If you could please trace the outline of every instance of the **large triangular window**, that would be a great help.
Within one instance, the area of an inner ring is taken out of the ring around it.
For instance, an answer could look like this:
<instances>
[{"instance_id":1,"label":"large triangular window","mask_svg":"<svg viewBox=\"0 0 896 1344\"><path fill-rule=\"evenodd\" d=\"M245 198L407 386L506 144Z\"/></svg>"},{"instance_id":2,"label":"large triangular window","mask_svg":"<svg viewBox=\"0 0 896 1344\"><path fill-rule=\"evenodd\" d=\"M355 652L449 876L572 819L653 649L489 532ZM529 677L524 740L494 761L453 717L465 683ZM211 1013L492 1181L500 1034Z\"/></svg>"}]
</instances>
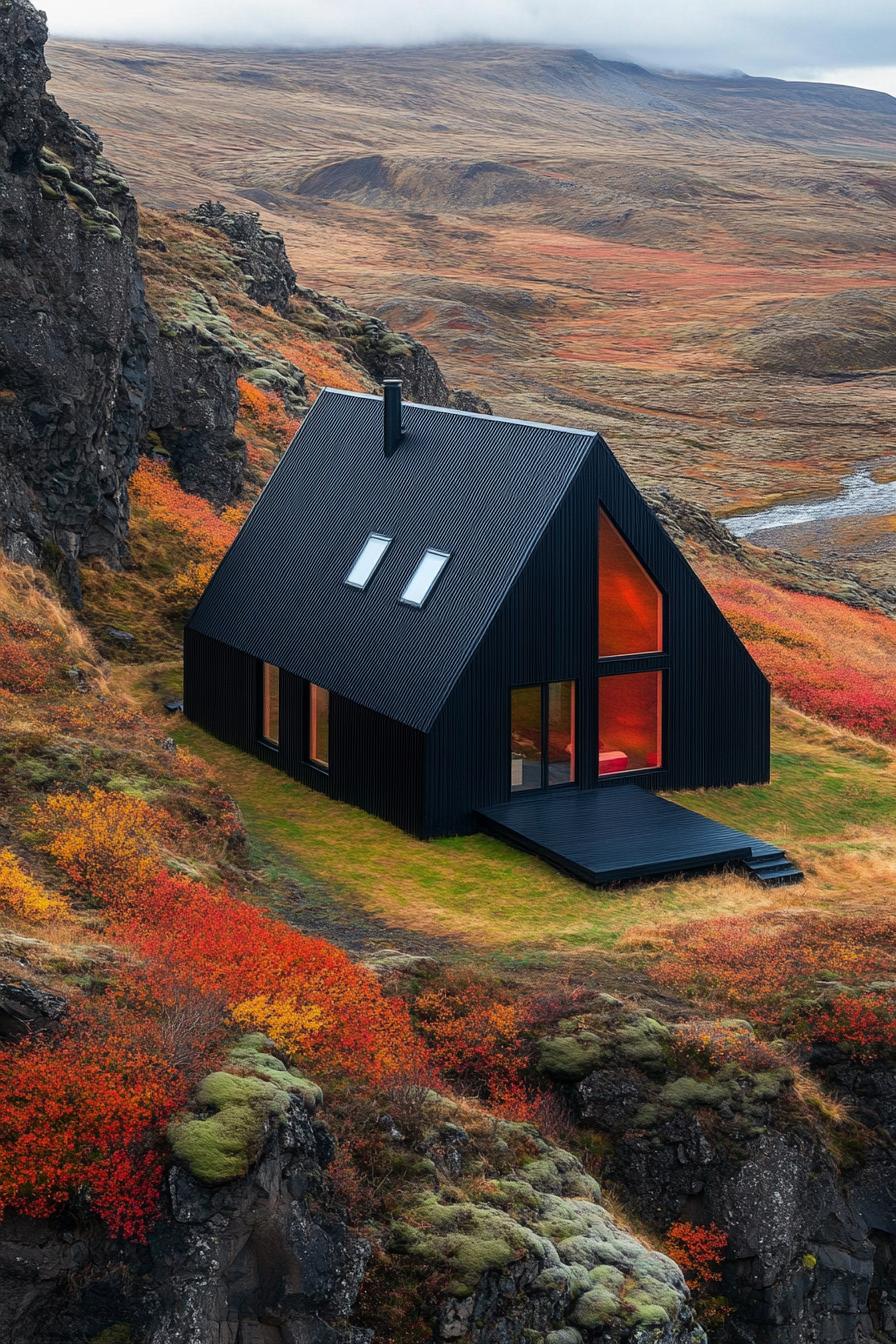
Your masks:
<instances>
[{"instance_id":1,"label":"large triangular window","mask_svg":"<svg viewBox=\"0 0 896 1344\"><path fill-rule=\"evenodd\" d=\"M598 596L598 654L602 658L661 653L663 649L663 601L661 592L635 554L602 508L599 516Z\"/></svg>"}]
</instances>

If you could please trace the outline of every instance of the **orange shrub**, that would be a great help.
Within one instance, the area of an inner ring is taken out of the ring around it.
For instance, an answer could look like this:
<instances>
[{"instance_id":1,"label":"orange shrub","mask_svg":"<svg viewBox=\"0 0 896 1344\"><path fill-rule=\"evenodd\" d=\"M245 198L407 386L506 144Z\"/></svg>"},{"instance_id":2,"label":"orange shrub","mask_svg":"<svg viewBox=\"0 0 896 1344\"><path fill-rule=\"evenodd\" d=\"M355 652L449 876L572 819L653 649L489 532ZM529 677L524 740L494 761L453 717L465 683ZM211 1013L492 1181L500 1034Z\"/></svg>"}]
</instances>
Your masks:
<instances>
[{"instance_id":1,"label":"orange shrub","mask_svg":"<svg viewBox=\"0 0 896 1344\"><path fill-rule=\"evenodd\" d=\"M239 399L239 415L246 428L255 430L284 449L294 436L299 424L298 418L290 415L285 409L281 398L275 393L266 391L241 377L238 381Z\"/></svg>"},{"instance_id":2,"label":"orange shrub","mask_svg":"<svg viewBox=\"0 0 896 1344\"><path fill-rule=\"evenodd\" d=\"M11 639L0 639L0 688L17 693L35 693L44 689L48 681L51 669L42 650L27 643L18 642Z\"/></svg>"},{"instance_id":3,"label":"orange shrub","mask_svg":"<svg viewBox=\"0 0 896 1344\"><path fill-rule=\"evenodd\" d=\"M442 984L425 989L414 1001L413 1011L437 1067L450 1078L470 1086L495 1103L506 1101L508 1110L517 1118L526 1118L530 1100L523 1079L527 1063L527 1053L523 1040L527 1020L520 1005L503 994L498 986L479 980L468 974L446 976Z\"/></svg>"},{"instance_id":4,"label":"orange shrub","mask_svg":"<svg viewBox=\"0 0 896 1344\"><path fill-rule=\"evenodd\" d=\"M171 817L138 798L93 787L89 793L55 793L33 808L33 816L42 838L41 847L51 855L79 893L102 904L119 907L126 906L151 879L158 866L158 856L163 834L171 825Z\"/></svg>"},{"instance_id":5,"label":"orange shrub","mask_svg":"<svg viewBox=\"0 0 896 1344\"><path fill-rule=\"evenodd\" d=\"M118 992L73 1009L61 1035L39 1035L15 1046L0 1048L0 1216L9 1209L35 1217L49 1216L74 1198L84 1201L102 1218L111 1234L143 1240L156 1213L163 1168L162 1134L169 1118L186 1102L191 1082L207 1067L207 1058L196 1055L192 1074L184 1071L177 1063L169 1021L130 1003Z\"/></svg>"},{"instance_id":6,"label":"orange shrub","mask_svg":"<svg viewBox=\"0 0 896 1344\"><path fill-rule=\"evenodd\" d=\"M0 850L0 908L4 908L26 920L40 922L68 915L71 911L64 896L49 891L33 878L23 867L11 850Z\"/></svg>"},{"instance_id":7,"label":"orange shrub","mask_svg":"<svg viewBox=\"0 0 896 1344\"><path fill-rule=\"evenodd\" d=\"M217 566L215 561L207 560L190 564L185 570L174 575L162 587L162 597L169 614L181 621L185 621L193 610L211 579Z\"/></svg>"},{"instance_id":8,"label":"orange shrub","mask_svg":"<svg viewBox=\"0 0 896 1344\"><path fill-rule=\"evenodd\" d=\"M650 973L665 986L744 1013L769 1030L786 1028L799 1038L810 1038L823 1029L827 1039L859 1046L861 1030L857 1019L850 1027L850 1016L863 1003L871 1015L865 1025L865 1049L886 1045L890 1028L885 1024L893 1010L873 1001L868 995L843 999L839 1011L825 1006L832 980L859 987L866 982L896 979L896 919L855 916L826 916L810 912L787 914L765 912L755 916L718 917L676 926L674 952L660 958ZM892 993L882 994L888 1005L896 1002Z\"/></svg>"},{"instance_id":9,"label":"orange shrub","mask_svg":"<svg viewBox=\"0 0 896 1344\"><path fill-rule=\"evenodd\" d=\"M176 533L196 553L209 560L218 561L234 539L239 525L230 509L219 515L208 501L199 496L190 494L182 489L168 466L164 462L142 458L130 482L131 501L136 507L145 510L148 515Z\"/></svg>"},{"instance_id":10,"label":"orange shrub","mask_svg":"<svg viewBox=\"0 0 896 1344\"><path fill-rule=\"evenodd\" d=\"M748 1024L728 1024L716 1021L682 1022L674 1027L673 1054L682 1065L693 1064L709 1070L716 1070L728 1064L734 1064L750 1073L781 1066L782 1060L768 1044L755 1036Z\"/></svg>"},{"instance_id":11,"label":"orange shrub","mask_svg":"<svg viewBox=\"0 0 896 1344\"><path fill-rule=\"evenodd\" d=\"M302 369L308 379L319 387L325 386L352 391L364 391L365 387L361 375L347 363L335 348L328 344L296 337L287 345L281 348L280 353L291 362Z\"/></svg>"}]
</instances>

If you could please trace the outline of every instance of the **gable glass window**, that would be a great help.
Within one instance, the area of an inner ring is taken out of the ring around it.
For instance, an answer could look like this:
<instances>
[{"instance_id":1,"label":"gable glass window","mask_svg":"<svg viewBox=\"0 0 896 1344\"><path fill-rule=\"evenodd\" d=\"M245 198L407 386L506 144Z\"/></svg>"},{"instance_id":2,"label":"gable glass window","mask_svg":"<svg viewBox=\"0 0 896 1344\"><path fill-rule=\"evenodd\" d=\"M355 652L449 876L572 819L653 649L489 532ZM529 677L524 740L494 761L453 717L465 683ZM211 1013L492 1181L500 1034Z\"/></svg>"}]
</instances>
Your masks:
<instances>
[{"instance_id":1,"label":"gable glass window","mask_svg":"<svg viewBox=\"0 0 896 1344\"><path fill-rule=\"evenodd\" d=\"M308 684L308 757L310 762L323 769L329 769L329 690L314 684Z\"/></svg>"},{"instance_id":2,"label":"gable glass window","mask_svg":"<svg viewBox=\"0 0 896 1344\"><path fill-rule=\"evenodd\" d=\"M401 595L401 602L417 607L422 607L432 591L445 566L451 557L449 553L431 548L427 548Z\"/></svg>"},{"instance_id":3,"label":"gable glass window","mask_svg":"<svg viewBox=\"0 0 896 1344\"><path fill-rule=\"evenodd\" d=\"M663 650L663 604L661 592L635 554L606 514L601 508L599 516L598 590L599 658L658 653Z\"/></svg>"},{"instance_id":4,"label":"gable glass window","mask_svg":"<svg viewBox=\"0 0 896 1344\"><path fill-rule=\"evenodd\" d=\"M572 783L575 779L575 683L570 681L514 688L511 692L510 756L511 792L518 792Z\"/></svg>"},{"instance_id":5,"label":"gable glass window","mask_svg":"<svg viewBox=\"0 0 896 1344\"><path fill-rule=\"evenodd\" d=\"M601 776L640 770L657 769L662 766L662 720L663 674L660 670L604 676L600 678L598 696L598 771Z\"/></svg>"},{"instance_id":6,"label":"gable glass window","mask_svg":"<svg viewBox=\"0 0 896 1344\"><path fill-rule=\"evenodd\" d=\"M278 667L265 662L262 666L262 692L261 735L264 742L273 747L279 747L280 727L280 671Z\"/></svg>"},{"instance_id":7,"label":"gable glass window","mask_svg":"<svg viewBox=\"0 0 896 1344\"><path fill-rule=\"evenodd\" d=\"M391 544L392 538L372 532L368 537L344 581L346 585L364 589L370 581Z\"/></svg>"}]
</instances>

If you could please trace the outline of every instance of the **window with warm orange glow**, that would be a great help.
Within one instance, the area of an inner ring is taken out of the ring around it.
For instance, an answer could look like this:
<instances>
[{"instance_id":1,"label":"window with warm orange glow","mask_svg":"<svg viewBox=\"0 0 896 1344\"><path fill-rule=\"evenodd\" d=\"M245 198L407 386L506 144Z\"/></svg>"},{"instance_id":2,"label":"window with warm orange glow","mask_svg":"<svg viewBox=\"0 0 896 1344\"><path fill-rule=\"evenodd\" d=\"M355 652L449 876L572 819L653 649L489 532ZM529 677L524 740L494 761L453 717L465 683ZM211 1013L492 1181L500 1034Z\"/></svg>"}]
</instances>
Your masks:
<instances>
[{"instance_id":1,"label":"window with warm orange glow","mask_svg":"<svg viewBox=\"0 0 896 1344\"><path fill-rule=\"evenodd\" d=\"M261 734L265 742L274 747L279 746L279 691L280 673L279 668L268 663L263 663L262 674L262 721Z\"/></svg>"},{"instance_id":2,"label":"window with warm orange glow","mask_svg":"<svg viewBox=\"0 0 896 1344\"><path fill-rule=\"evenodd\" d=\"M511 693L511 732L510 736L511 792L517 792L572 783L575 779L575 682L568 681L514 688Z\"/></svg>"},{"instance_id":3,"label":"window with warm orange glow","mask_svg":"<svg viewBox=\"0 0 896 1344\"><path fill-rule=\"evenodd\" d=\"M324 769L329 769L329 691L314 684L309 684L308 741L309 760L314 764Z\"/></svg>"},{"instance_id":4,"label":"window with warm orange glow","mask_svg":"<svg viewBox=\"0 0 896 1344\"><path fill-rule=\"evenodd\" d=\"M567 681L548 684L547 725L548 729L547 750L547 785L572 783L575 779L575 682Z\"/></svg>"},{"instance_id":5,"label":"window with warm orange glow","mask_svg":"<svg viewBox=\"0 0 896 1344\"><path fill-rule=\"evenodd\" d=\"M599 775L606 775L628 771L658 768L662 763L662 671L649 671L601 677L598 685L599 757Z\"/></svg>"},{"instance_id":6,"label":"window with warm orange glow","mask_svg":"<svg viewBox=\"0 0 896 1344\"><path fill-rule=\"evenodd\" d=\"M602 509L599 516L598 593L599 607L599 657L610 657L661 652L663 645L663 605L660 591L632 550Z\"/></svg>"}]
</instances>

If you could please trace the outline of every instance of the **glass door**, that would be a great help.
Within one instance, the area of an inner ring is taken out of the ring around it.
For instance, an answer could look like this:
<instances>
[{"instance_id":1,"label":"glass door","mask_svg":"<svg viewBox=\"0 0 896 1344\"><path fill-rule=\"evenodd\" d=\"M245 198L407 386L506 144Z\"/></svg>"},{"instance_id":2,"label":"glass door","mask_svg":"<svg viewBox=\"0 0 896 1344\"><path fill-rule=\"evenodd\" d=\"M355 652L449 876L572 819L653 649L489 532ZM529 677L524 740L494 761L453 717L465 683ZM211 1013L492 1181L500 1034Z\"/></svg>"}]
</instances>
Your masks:
<instances>
[{"instance_id":1,"label":"glass door","mask_svg":"<svg viewBox=\"0 0 896 1344\"><path fill-rule=\"evenodd\" d=\"M511 695L510 736L510 784L512 793L543 789L575 782L575 682L566 681L513 688Z\"/></svg>"}]
</instances>

